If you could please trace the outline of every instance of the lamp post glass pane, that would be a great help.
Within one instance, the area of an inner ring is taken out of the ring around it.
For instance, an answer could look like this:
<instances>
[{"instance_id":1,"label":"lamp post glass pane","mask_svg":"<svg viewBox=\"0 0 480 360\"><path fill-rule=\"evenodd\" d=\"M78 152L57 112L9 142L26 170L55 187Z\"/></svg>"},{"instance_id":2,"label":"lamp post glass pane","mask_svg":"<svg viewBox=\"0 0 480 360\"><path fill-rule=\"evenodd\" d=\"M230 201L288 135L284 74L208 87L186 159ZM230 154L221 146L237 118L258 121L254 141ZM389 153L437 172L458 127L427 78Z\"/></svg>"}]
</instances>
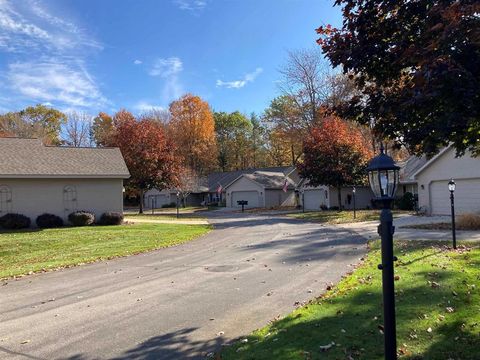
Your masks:
<instances>
[{"instance_id":1,"label":"lamp post glass pane","mask_svg":"<svg viewBox=\"0 0 480 360\"><path fill-rule=\"evenodd\" d=\"M398 170L374 170L369 173L369 179L370 185L374 194L376 198L389 197L394 197L398 181Z\"/></svg>"},{"instance_id":2,"label":"lamp post glass pane","mask_svg":"<svg viewBox=\"0 0 480 360\"><path fill-rule=\"evenodd\" d=\"M453 179L449 181L448 185L449 191L453 192L454 190L455 192L456 185Z\"/></svg>"}]
</instances>

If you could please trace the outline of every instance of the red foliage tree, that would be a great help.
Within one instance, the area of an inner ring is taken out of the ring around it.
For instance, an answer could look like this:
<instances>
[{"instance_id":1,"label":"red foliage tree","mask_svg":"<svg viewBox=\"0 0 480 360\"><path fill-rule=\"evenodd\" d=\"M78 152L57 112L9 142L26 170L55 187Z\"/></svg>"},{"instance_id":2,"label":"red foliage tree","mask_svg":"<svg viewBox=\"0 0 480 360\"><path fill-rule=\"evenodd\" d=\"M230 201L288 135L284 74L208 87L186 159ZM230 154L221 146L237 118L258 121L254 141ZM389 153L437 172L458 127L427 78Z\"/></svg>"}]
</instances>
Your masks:
<instances>
[{"instance_id":1,"label":"red foliage tree","mask_svg":"<svg viewBox=\"0 0 480 360\"><path fill-rule=\"evenodd\" d=\"M337 117L332 116L324 119L318 127L312 128L303 145L304 157L304 162L298 165L299 172L300 176L308 181L309 185L314 186L326 185L338 188L338 199L340 209L341 207L341 186L360 184L365 182L366 174L365 169L372 153L368 146L365 142L360 131Z\"/></svg>"},{"instance_id":2,"label":"red foliage tree","mask_svg":"<svg viewBox=\"0 0 480 360\"><path fill-rule=\"evenodd\" d=\"M136 191L140 196L140 213L143 213L143 198L145 191L154 188L162 190L163 189L177 186L180 167L180 162L175 153L175 144L167 138L164 131L158 122L148 119L143 119L137 122L133 116L124 116L126 111L122 111L122 121L118 121L110 145L119 147L121 151L131 175L129 180L127 186Z\"/></svg>"}]
</instances>

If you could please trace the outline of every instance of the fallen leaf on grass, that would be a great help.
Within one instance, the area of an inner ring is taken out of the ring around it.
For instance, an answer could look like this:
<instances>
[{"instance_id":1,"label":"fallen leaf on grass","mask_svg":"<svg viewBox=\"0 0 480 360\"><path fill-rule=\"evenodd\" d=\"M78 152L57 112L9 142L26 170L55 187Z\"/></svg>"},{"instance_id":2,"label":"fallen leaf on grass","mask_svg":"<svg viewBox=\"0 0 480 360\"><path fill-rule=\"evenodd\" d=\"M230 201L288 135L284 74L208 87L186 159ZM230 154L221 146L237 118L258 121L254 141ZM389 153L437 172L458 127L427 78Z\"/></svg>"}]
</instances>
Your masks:
<instances>
[{"instance_id":1,"label":"fallen leaf on grass","mask_svg":"<svg viewBox=\"0 0 480 360\"><path fill-rule=\"evenodd\" d=\"M319 347L321 351L325 352L326 351L327 351L332 348L335 344L336 343L332 341L330 344L324 345Z\"/></svg>"}]
</instances>

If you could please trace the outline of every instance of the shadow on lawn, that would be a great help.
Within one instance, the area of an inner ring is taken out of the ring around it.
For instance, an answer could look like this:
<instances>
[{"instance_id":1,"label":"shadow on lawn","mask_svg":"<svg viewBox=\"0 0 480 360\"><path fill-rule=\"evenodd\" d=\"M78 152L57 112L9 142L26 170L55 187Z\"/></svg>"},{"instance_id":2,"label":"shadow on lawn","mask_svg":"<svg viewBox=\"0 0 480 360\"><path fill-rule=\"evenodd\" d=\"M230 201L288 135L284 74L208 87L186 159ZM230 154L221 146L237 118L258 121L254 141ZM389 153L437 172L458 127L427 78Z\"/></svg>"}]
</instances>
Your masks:
<instances>
[{"instance_id":1,"label":"shadow on lawn","mask_svg":"<svg viewBox=\"0 0 480 360\"><path fill-rule=\"evenodd\" d=\"M383 359L383 336L380 330L383 323L383 315L381 289L379 283L380 272L373 274L374 284L370 283L362 290L358 290L354 293L341 292L332 298L319 298L320 306L316 303L310 304L283 319L274 322L266 332L250 336L248 343L236 344L231 348L225 350L221 358L225 360L238 359L320 359L333 359L378 360ZM409 287L404 284L397 286L396 304L397 308L397 329L398 349L404 353L400 359L417 360L432 360L447 359L478 360L480 352L479 326L470 317L475 311L468 312L472 305L462 296L457 299L452 299L451 289L447 286L434 289L427 285L428 272L418 274L426 285ZM442 270L438 277L446 282L459 275L454 272ZM445 321L439 321L430 311L437 311L445 316ZM455 312L450 314L445 311L446 306L455 306ZM331 344L336 344L323 353L319 347ZM430 314L428 319L423 318L423 314ZM428 327L434 330L430 333L426 331ZM463 315L458 314L463 311Z\"/></svg>"}]
</instances>

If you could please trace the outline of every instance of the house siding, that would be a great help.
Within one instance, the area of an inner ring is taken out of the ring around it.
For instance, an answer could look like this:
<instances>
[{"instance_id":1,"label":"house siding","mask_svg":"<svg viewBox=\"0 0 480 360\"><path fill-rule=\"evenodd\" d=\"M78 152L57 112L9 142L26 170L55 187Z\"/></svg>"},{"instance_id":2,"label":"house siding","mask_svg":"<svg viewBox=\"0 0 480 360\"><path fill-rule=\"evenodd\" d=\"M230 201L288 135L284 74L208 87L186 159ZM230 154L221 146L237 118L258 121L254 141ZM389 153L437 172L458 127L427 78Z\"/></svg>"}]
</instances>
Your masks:
<instances>
[{"instance_id":1,"label":"house siding","mask_svg":"<svg viewBox=\"0 0 480 360\"><path fill-rule=\"evenodd\" d=\"M270 207L291 206L295 206L296 204L295 194L293 190L289 190L285 193L283 190L273 189L267 189L265 192L265 207L269 208Z\"/></svg>"},{"instance_id":2,"label":"house siding","mask_svg":"<svg viewBox=\"0 0 480 360\"><path fill-rule=\"evenodd\" d=\"M457 183L455 207L457 214L473 212L474 213L480 212L480 157L473 158L470 152L459 158L455 158L455 149L449 148L424 169L415 177L418 184L418 199L419 207L424 208L428 214L435 215L449 215L449 201L448 181L453 177ZM438 190L440 185L444 185L444 192Z\"/></svg>"},{"instance_id":3,"label":"house siding","mask_svg":"<svg viewBox=\"0 0 480 360\"><path fill-rule=\"evenodd\" d=\"M265 207L265 202L264 198L265 194L262 186L254 182L243 177L241 177L236 181L229 186L226 190L226 203L228 207L235 207L235 204L232 204L232 195L234 192L247 191L254 191L258 192L259 199L258 203L260 207Z\"/></svg>"},{"instance_id":4,"label":"house siding","mask_svg":"<svg viewBox=\"0 0 480 360\"><path fill-rule=\"evenodd\" d=\"M70 212L76 210L84 210L93 212L98 219L105 212L111 211L116 212L123 212L123 179L0 179L0 186L7 186L11 193L11 202L9 205L9 212L19 213L29 217L34 222L37 216L44 213L49 213L57 215L66 220ZM74 190L68 194L69 198L67 198L64 192L66 186Z\"/></svg>"}]
</instances>

